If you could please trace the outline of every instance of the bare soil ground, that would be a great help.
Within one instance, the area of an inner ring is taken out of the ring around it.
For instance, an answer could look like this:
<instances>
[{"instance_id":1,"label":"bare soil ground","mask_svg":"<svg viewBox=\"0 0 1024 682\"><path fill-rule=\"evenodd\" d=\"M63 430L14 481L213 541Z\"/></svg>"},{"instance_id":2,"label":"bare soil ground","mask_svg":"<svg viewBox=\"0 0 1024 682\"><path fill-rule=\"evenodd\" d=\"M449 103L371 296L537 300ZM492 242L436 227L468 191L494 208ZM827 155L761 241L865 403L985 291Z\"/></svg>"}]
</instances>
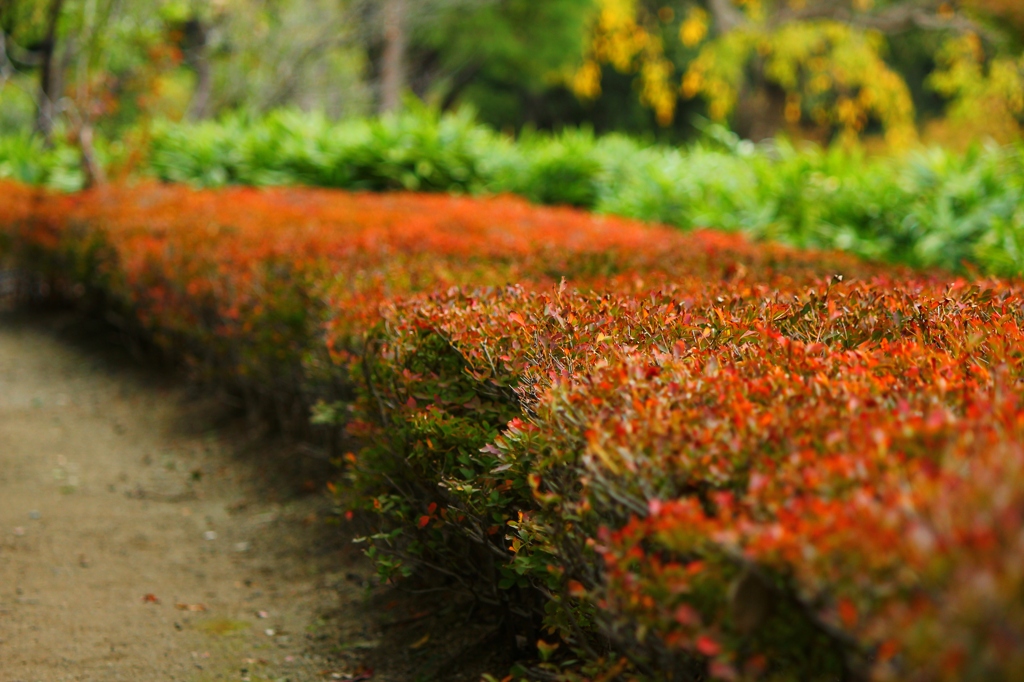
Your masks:
<instances>
[{"instance_id":1,"label":"bare soil ground","mask_svg":"<svg viewBox=\"0 0 1024 682\"><path fill-rule=\"evenodd\" d=\"M134 361L111 343L108 335L69 313L0 313L0 682L186 681L243 680L258 681L475 679L491 665L499 676L508 659L494 622L466 619L471 606L448 595L416 597L376 583L372 571L343 529L329 524L331 501L311 491L323 465L301 454L299 447L267 440L231 416L219 401L183 387L171 374Z\"/></svg>"}]
</instances>

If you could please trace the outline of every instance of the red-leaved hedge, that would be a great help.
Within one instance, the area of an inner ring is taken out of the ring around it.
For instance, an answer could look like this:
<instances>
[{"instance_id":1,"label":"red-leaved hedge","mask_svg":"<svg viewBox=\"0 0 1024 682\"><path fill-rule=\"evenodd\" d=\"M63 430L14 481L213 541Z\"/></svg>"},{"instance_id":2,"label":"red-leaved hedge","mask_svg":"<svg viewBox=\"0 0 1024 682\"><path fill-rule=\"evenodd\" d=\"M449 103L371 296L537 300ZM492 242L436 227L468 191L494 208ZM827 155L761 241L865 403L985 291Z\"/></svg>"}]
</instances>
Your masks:
<instances>
[{"instance_id":1,"label":"red-leaved hedge","mask_svg":"<svg viewBox=\"0 0 1024 682\"><path fill-rule=\"evenodd\" d=\"M345 429L365 446L345 459L345 476L374 521L367 542L382 571L395 577L427 565L507 612L512 631L536 642L529 674L540 679L958 680L1024 678L1024 291L1016 282L964 280L867 264L833 253L798 252L710 232L686 234L562 209L537 209L515 199L353 194L304 190L202 192L147 184L63 198L4 183L0 187L0 248L57 282L79 283L207 378L231 386L287 426L301 426L312 405L316 421Z\"/></svg>"}]
</instances>

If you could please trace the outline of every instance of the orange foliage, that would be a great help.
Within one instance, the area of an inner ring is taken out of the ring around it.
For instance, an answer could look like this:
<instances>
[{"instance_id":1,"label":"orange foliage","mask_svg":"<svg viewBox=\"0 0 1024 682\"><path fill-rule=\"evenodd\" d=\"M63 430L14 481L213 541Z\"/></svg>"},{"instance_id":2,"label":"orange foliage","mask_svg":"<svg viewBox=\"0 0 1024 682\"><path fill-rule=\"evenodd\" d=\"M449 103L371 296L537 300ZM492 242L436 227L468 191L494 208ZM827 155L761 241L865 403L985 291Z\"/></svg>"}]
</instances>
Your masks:
<instances>
[{"instance_id":1,"label":"orange foliage","mask_svg":"<svg viewBox=\"0 0 1024 682\"><path fill-rule=\"evenodd\" d=\"M203 374L304 410L317 399L333 400L339 384L362 387L353 418L338 418L368 446L346 463L393 544L461 573L492 565L491 591L543 586L549 626L575 648L599 624L612 646L642 670L690 670L710 678L833 679L865 669L876 679L1015 679L1024 675L1024 375L1024 291L1019 284L993 280L973 284L947 275L870 265L841 254L800 252L708 231L691 234L563 209L537 208L510 197L475 199L433 195L375 195L299 189L202 191L156 185L116 187L68 197L0 183L0 245L27 264L89 285ZM483 547L506 563L467 561L466 547Z\"/></svg>"}]
</instances>

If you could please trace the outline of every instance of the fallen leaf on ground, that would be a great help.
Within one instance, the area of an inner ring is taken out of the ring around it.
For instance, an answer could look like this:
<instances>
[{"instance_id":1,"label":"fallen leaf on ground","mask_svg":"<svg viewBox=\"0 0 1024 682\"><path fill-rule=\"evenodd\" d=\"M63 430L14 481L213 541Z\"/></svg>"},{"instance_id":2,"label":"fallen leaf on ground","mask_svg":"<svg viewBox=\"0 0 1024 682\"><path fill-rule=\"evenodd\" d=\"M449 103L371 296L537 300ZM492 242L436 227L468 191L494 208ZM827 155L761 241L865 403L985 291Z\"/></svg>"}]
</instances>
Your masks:
<instances>
[{"instance_id":1,"label":"fallen leaf on ground","mask_svg":"<svg viewBox=\"0 0 1024 682\"><path fill-rule=\"evenodd\" d=\"M161 604L160 600L152 593L148 593L143 596L142 601L145 603Z\"/></svg>"},{"instance_id":2,"label":"fallen leaf on ground","mask_svg":"<svg viewBox=\"0 0 1024 682\"><path fill-rule=\"evenodd\" d=\"M194 604L176 603L174 607L180 610L194 612L204 612L208 610L205 604Z\"/></svg>"},{"instance_id":3,"label":"fallen leaf on ground","mask_svg":"<svg viewBox=\"0 0 1024 682\"><path fill-rule=\"evenodd\" d=\"M371 679L374 674L374 669L362 666L353 672L348 673L344 673L332 671L321 671L320 675L336 680L342 680L346 682L362 682Z\"/></svg>"},{"instance_id":4,"label":"fallen leaf on ground","mask_svg":"<svg viewBox=\"0 0 1024 682\"><path fill-rule=\"evenodd\" d=\"M362 641L358 641L343 643L339 646L340 649L345 650L368 649L372 649L377 648L380 644L379 640L364 640Z\"/></svg>"}]
</instances>

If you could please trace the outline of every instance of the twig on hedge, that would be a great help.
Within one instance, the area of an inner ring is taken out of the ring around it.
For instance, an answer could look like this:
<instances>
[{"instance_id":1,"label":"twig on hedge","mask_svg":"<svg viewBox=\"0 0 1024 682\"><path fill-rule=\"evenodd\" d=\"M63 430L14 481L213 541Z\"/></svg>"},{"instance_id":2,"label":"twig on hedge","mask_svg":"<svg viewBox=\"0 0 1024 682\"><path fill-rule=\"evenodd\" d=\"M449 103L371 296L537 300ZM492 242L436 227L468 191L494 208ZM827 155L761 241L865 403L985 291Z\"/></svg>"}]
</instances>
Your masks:
<instances>
[{"instance_id":1,"label":"twig on hedge","mask_svg":"<svg viewBox=\"0 0 1024 682\"><path fill-rule=\"evenodd\" d=\"M372 379L372 371L369 361L369 352L371 344L367 342L364 347L361 360L364 378L368 392L377 404L379 416L382 426L386 427L390 426L390 421L386 411L382 400L377 392Z\"/></svg>"},{"instance_id":2,"label":"twig on hedge","mask_svg":"<svg viewBox=\"0 0 1024 682\"><path fill-rule=\"evenodd\" d=\"M196 493L193 489L178 493L163 493L146 490L138 486L135 490L126 492L126 497L133 499L146 500L150 500L162 502L174 503L194 500L198 498Z\"/></svg>"},{"instance_id":3,"label":"twig on hedge","mask_svg":"<svg viewBox=\"0 0 1024 682\"><path fill-rule=\"evenodd\" d=\"M405 625L416 622L433 615L433 612L427 611L405 618L399 619L389 622L380 624L379 627L383 629ZM420 590L416 591L410 590L405 591L410 594L423 594L429 592L435 592L442 591L443 588L436 588L431 590Z\"/></svg>"},{"instance_id":4,"label":"twig on hedge","mask_svg":"<svg viewBox=\"0 0 1024 682\"><path fill-rule=\"evenodd\" d=\"M534 667L524 668L527 674L526 677L555 682L564 678L555 673Z\"/></svg>"},{"instance_id":5,"label":"twig on hedge","mask_svg":"<svg viewBox=\"0 0 1024 682\"><path fill-rule=\"evenodd\" d=\"M573 609L565 609L566 615L578 643L586 652L590 658L596 660L599 656L595 649L591 646L588 638L580 625ZM563 581L562 585L561 596L564 603L568 603L570 598L568 594L567 582Z\"/></svg>"},{"instance_id":6,"label":"twig on hedge","mask_svg":"<svg viewBox=\"0 0 1024 682\"><path fill-rule=\"evenodd\" d=\"M307 443L301 443L297 449L300 454L319 461L330 461L331 458L328 454L324 453L322 449L311 445Z\"/></svg>"},{"instance_id":7,"label":"twig on hedge","mask_svg":"<svg viewBox=\"0 0 1024 682\"><path fill-rule=\"evenodd\" d=\"M615 486L611 485L604 485L602 492L609 498L635 513L641 516L646 516L647 512L646 506L631 498L619 494L615 492Z\"/></svg>"},{"instance_id":8,"label":"twig on hedge","mask_svg":"<svg viewBox=\"0 0 1024 682\"><path fill-rule=\"evenodd\" d=\"M498 547L487 539L481 527L479 526L478 521L474 520L472 527L468 527L463 529L466 534L472 539L488 548L494 555L506 561L509 557L508 553Z\"/></svg>"},{"instance_id":9,"label":"twig on hedge","mask_svg":"<svg viewBox=\"0 0 1024 682\"><path fill-rule=\"evenodd\" d=\"M468 590L472 591L470 585L458 574L439 565L419 557L414 557L399 550L393 550L393 553L405 560L408 560L422 565L441 574L446 575L454 579L462 586Z\"/></svg>"}]
</instances>

